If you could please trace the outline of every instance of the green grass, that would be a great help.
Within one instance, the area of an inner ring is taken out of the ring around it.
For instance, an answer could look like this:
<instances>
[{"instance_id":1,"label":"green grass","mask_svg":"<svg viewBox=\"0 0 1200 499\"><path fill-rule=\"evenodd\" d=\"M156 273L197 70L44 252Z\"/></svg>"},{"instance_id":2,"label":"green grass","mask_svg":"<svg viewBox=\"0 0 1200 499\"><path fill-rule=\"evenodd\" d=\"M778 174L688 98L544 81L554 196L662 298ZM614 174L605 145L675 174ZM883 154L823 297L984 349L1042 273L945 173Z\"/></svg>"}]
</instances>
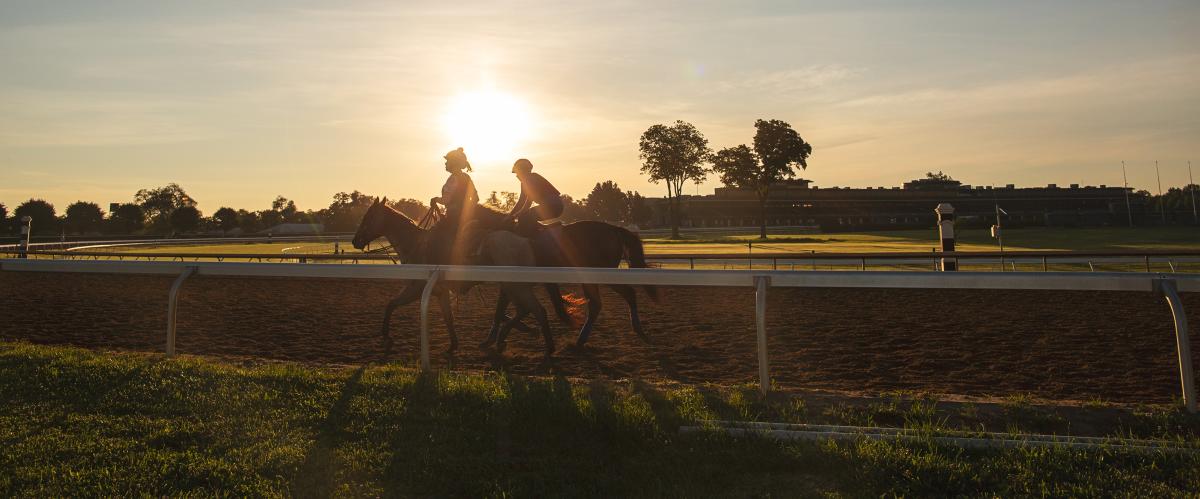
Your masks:
<instances>
[{"instance_id":1,"label":"green grass","mask_svg":"<svg viewBox=\"0 0 1200 499\"><path fill-rule=\"evenodd\" d=\"M676 240L662 238L646 239L648 253L739 253L747 251L746 243L753 243L755 251L768 252L830 253L838 252L928 252L939 245L937 230L920 230L791 235L787 234L769 237L766 241L758 239L757 234L732 233L717 237L707 234ZM1005 250L1097 250L1200 249L1200 230L1193 228L1141 228L1132 230L1121 228L1075 229L1029 228L1025 229L1005 229L1004 234ZM957 229L957 249L967 251L995 251L999 247L987 229Z\"/></svg>"},{"instance_id":2,"label":"green grass","mask_svg":"<svg viewBox=\"0 0 1200 499\"><path fill-rule=\"evenodd\" d=\"M0 342L0 496L157 495L306 496L520 496L524 497L833 496L1000 494L1005 495L1183 495L1200 493L1199 460L1194 454L1128 454L1109 450L1021 449L969 451L931 441L782 442L761 438L734 439L716 432L681 435L677 427L713 417L794 421L888 422L933 429L950 423L933 399L895 397L864 405L834 405L788 397L761 398L751 387L662 387L637 382L618 384L523 378L501 374L421 374L407 367L314 368L287 364L225 363L196 358L167 358ZM1152 409L1127 430L1196 440L1197 420L1173 407ZM988 425L986 411L973 405L970 410L954 409L973 424ZM1011 404L1024 410L1029 400Z\"/></svg>"}]
</instances>

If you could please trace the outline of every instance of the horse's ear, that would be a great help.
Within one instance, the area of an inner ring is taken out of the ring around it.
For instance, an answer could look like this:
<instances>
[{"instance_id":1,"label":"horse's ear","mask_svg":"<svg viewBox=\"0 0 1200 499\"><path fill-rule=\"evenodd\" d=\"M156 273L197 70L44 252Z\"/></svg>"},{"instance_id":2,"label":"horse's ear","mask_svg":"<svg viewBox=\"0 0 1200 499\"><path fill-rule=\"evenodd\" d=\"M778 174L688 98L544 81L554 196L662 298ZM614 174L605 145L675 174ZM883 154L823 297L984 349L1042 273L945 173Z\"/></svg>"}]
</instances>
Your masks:
<instances>
[{"instance_id":1,"label":"horse's ear","mask_svg":"<svg viewBox=\"0 0 1200 499\"><path fill-rule=\"evenodd\" d=\"M382 203L385 205L387 205L387 199L385 196L382 200Z\"/></svg>"},{"instance_id":2,"label":"horse's ear","mask_svg":"<svg viewBox=\"0 0 1200 499\"><path fill-rule=\"evenodd\" d=\"M373 202L372 206L378 205L380 201L381 200L377 197L375 197Z\"/></svg>"}]
</instances>

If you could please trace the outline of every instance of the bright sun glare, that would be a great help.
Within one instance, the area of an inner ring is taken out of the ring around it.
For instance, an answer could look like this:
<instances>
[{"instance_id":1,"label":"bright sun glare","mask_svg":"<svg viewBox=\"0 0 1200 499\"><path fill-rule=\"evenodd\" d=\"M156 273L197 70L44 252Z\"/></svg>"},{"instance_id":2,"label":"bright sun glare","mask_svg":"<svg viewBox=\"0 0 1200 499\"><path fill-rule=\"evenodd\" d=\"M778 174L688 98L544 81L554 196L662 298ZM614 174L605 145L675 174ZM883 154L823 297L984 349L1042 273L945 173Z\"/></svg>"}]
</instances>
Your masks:
<instances>
[{"instance_id":1,"label":"bright sun glare","mask_svg":"<svg viewBox=\"0 0 1200 499\"><path fill-rule=\"evenodd\" d=\"M510 94L490 90L460 94L452 100L444 120L445 131L454 145L463 147L471 161L475 163L514 161L520 154L521 147L530 134L530 120L528 111L524 103Z\"/></svg>"}]
</instances>

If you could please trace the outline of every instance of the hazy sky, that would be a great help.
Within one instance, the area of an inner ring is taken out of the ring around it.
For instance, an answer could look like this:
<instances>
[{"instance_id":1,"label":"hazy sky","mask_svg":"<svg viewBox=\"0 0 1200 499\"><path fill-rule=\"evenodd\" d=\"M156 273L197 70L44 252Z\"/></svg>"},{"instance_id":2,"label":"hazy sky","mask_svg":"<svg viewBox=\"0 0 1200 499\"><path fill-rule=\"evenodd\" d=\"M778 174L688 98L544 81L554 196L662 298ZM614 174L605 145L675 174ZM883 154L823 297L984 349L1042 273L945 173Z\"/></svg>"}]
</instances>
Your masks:
<instances>
[{"instance_id":1,"label":"hazy sky","mask_svg":"<svg viewBox=\"0 0 1200 499\"><path fill-rule=\"evenodd\" d=\"M1120 160L1129 162L1131 185L1156 191L1152 160L1161 161L1164 186L1187 183L1186 161L1200 162L1200 2L892 1L862 2L582 2L577 6L538 2L326 2L278 1L128 2L0 0L0 201L12 207L34 195L64 207L75 200L128 201L137 189L178 181L208 215L223 205L263 210L278 193L294 199L302 210L327 206L334 192L357 190L395 197L431 198L445 178L440 156L461 144L472 157L480 192L518 188L508 168L519 154L570 195L584 195L596 181L611 179L651 196L665 195L665 185L648 184L639 173L637 138L650 125L681 119L694 123L716 149L750 142L756 117L788 120L815 149L805 176L821 186L891 186L939 169L969 184L1121 184ZM697 189L703 194L718 185L714 177ZM500 137L508 148L482 142Z\"/></svg>"}]
</instances>

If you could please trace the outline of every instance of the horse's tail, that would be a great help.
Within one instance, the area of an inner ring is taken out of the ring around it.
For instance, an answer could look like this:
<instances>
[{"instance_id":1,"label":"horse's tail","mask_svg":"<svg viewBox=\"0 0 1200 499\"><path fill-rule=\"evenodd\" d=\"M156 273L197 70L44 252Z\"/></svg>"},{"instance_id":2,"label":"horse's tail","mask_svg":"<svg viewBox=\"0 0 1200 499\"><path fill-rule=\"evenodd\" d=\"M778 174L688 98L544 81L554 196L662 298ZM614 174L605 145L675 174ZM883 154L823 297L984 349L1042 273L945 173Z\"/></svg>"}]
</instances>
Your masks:
<instances>
[{"instance_id":1,"label":"horse's tail","mask_svg":"<svg viewBox=\"0 0 1200 499\"><path fill-rule=\"evenodd\" d=\"M614 226L624 249L624 255L628 262L630 268L649 268L645 258L643 243L638 235L626 229ZM651 285L644 285L643 288L653 301L657 303L659 299L656 286Z\"/></svg>"}]
</instances>

